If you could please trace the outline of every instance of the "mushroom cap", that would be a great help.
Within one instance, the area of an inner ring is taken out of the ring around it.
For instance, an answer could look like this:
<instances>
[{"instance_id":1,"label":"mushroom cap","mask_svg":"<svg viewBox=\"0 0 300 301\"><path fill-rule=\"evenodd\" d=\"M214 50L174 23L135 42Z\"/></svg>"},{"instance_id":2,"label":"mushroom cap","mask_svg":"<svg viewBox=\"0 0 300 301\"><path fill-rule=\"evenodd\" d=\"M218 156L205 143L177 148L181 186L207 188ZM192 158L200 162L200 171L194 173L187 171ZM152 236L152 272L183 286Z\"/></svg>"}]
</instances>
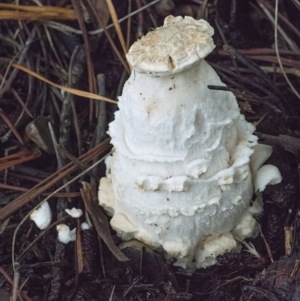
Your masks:
<instances>
[{"instance_id":1,"label":"mushroom cap","mask_svg":"<svg viewBox=\"0 0 300 301\"><path fill-rule=\"evenodd\" d=\"M78 209L73 207L72 209L65 209L65 212L73 218L78 218L82 216L83 212L81 209Z\"/></svg>"},{"instance_id":2,"label":"mushroom cap","mask_svg":"<svg viewBox=\"0 0 300 301\"><path fill-rule=\"evenodd\" d=\"M126 57L133 69L141 73L146 73L152 76L163 76L176 73L188 68L200 60L206 57L215 47L213 40L211 37L214 33L214 29L204 20L196 20L191 17L186 16L185 18L179 17L169 16L165 18L164 25L150 32L132 45Z\"/></svg>"}]
</instances>

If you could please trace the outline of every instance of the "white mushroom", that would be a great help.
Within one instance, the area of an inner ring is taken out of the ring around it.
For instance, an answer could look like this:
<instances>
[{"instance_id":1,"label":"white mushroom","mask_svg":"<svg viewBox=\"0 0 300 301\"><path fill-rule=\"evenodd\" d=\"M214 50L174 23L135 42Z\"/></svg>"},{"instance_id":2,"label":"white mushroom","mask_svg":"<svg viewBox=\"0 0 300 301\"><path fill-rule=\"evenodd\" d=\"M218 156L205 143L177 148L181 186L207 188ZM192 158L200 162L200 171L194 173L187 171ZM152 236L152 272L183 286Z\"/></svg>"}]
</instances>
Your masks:
<instances>
[{"instance_id":1,"label":"white mushroom","mask_svg":"<svg viewBox=\"0 0 300 301\"><path fill-rule=\"evenodd\" d=\"M231 232L239 223L241 229L245 227L245 223L249 223L250 231L239 230L239 240L249 236L253 230L253 217L249 209L253 191L252 176L249 162L258 138L252 134L255 128L241 116L235 96L231 92L208 90L207 85L224 86L217 74L204 59L215 47L212 39L213 29L205 20L169 16L165 20L164 26L152 31L138 41L130 48L127 58L134 70L124 87L122 95L119 99L119 111L115 113L115 120L109 125L109 130L115 150L112 156L106 160L107 168L107 177L100 180L99 197L100 205L112 216L111 225L123 240L136 238L152 248L164 251L166 258L177 257L176 265L190 269L204 267L215 263L217 255L238 248L238 244ZM261 166L258 159L255 166Z\"/></svg>"},{"instance_id":2,"label":"white mushroom","mask_svg":"<svg viewBox=\"0 0 300 301\"><path fill-rule=\"evenodd\" d=\"M259 169L264 163L271 155L273 151L271 146L261 144L257 144L254 148L254 152L251 156L250 159L250 163L252 174L255 175Z\"/></svg>"},{"instance_id":3,"label":"white mushroom","mask_svg":"<svg viewBox=\"0 0 300 301\"><path fill-rule=\"evenodd\" d=\"M49 226L51 222L52 218L52 212L48 202L44 202L40 207L32 212L30 216L30 219L34 221L36 225L39 229L43 230Z\"/></svg>"},{"instance_id":4,"label":"white mushroom","mask_svg":"<svg viewBox=\"0 0 300 301\"><path fill-rule=\"evenodd\" d=\"M82 231L89 230L91 228L89 224L87 222L83 222L81 225L81 229Z\"/></svg>"},{"instance_id":5,"label":"white mushroom","mask_svg":"<svg viewBox=\"0 0 300 301\"><path fill-rule=\"evenodd\" d=\"M72 241L75 241L76 239L76 228L75 228L72 230L70 230L69 226L64 224L59 224L61 225L57 225L56 228L58 233L58 237L59 241L65 244L67 244Z\"/></svg>"},{"instance_id":6,"label":"white mushroom","mask_svg":"<svg viewBox=\"0 0 300 301\"><path fill-rule=\"evenodd\" d=\"M73 218L77 218L81 217L83 213L81 209L78 209L73 207L72 209L65 209L65 212Z\"/></svg>"}]
</instances>

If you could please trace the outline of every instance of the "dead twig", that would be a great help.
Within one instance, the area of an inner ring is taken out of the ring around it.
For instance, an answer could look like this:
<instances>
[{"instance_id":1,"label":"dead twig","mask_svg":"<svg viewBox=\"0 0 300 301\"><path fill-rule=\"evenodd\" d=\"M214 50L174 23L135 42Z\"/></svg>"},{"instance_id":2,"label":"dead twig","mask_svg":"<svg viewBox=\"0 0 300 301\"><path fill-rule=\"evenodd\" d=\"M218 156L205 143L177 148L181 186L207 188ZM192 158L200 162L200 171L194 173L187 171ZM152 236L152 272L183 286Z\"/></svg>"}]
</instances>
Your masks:
<instances>
[{"instance_id":1,"label":"dead twig","mask_svg":"<svg viewBox=\"0 0 300 301\"><path fill-rule=\"evenodd\" d=\"M94 194L92 187L87 182L83 182L83 187L81 190L82 198L84 202L86 209L89 213L98 234L113 254L119 261L124 262L131 260L126 256L123 253L115 244L111 236L109 226L106 215L105 215L103 210L97 203L97 198Z\"/></svg>"},{"instance_id":2,"label":"dead twig","mask_svg":"<svg viewBox=\"0 0 300 301\"><path fill-rule=\"evenodd\" d=\"M280 301L274 294L267 290L261 288L249 286L243 286L244 290L249 290L257 293L263 296L267 299L271 301Z\"/></svg>"},{"instance_id":3,"label":"dead twig","mask_svg":"<svg viewBox=\"0 0 300 301\"><path fill-rule=\"evenodd\" d=\"M271 249L267 241L266 240L261 228L260 224L257 222L258 227L259 227L261 238L263 239L265 246L267 250L268 255L271 261L271 262L275 262L274 261Z\"/></svg>"},{"instance_id":4,"label":"dead twig","mask_svg":"<svg viewBox=\"0 0 300 301\"><path fill-rule=\"evenodd\" d=\"M277 146L288 151L294 152L296 151L300 151L300 138L298 138L286 135L281 135L277 136L269 135L257 132L254 133L261 139L263 143L274 146Z\"/></svg>"},{"instance_id":5,"label":"dead twig","mask_svg":"<svg viewBox=\"0 0 300 301\"><path fill-rule=\"evenodd\" d=\"M18 291L20 279L20 273L19 268L20 270L20 266L19 262L15 262L14 268L14 272L13 285L12 292L11 301L16 301L18 296Z\"/></svg>"}]
</instances>

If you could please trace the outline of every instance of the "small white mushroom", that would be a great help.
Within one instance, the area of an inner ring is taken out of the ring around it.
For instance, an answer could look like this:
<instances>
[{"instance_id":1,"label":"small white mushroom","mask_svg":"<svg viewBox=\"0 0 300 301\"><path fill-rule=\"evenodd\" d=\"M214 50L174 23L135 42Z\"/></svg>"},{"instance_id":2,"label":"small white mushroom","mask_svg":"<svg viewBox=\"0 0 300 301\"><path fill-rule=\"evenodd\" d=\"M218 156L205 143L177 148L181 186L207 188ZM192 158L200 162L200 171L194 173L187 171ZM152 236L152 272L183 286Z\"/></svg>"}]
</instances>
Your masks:
<instances>
[{"instance_id":1,"label":"small white mushroom","mask_svg":"<svg viewBox=\"0 0 300 301\"><path fill-rule=\"evenodd\" d=\"M40 207L32 212L30 216L30 219L34 221L37 227L42 230L46 228L50 225L52 218L52 212L48 202L44 202Z\"/></svg>"},{"instance_id":2,"label":"small white mushroom","mask_svg":"<svg viewBox=\"0 0 300 301\"><path fill-rule=\"evenodd\" d=\"M255 128L241 114L235 97L231 92L210 90L207 85L224 86L218 75L204 59L215 47L212 39L213 29L205 20L168 16L163 26L152 31L132 45L126 57L134 70L125 85L119 101L120 110L115 113L115 119L109 126L109 133L115 148L113 154L107 161L107 177L101 179L99 190L99 201L108 214L112 215L111 225L123 240L137 239L154 249L162 250L167 258L177 257L176 265L192 270L214 264L216 256L230 250L236 250L239 244L231 233L235 230L241 240L251 236L256 227L250 205L254 190L250 159L255 150L258 138L253 134ZM263 157L253 155L253 169L258 169L273 150L269 147L262 147Z\"/></svg>"},{"instance_id":3,"label":"small white mushroom","mask_svg":"<svg viewBox=\"0 0 300 301\"><path fill-rule=\"evenodd\" d=\"M78 218L82 216L83 212L81 209L78 209L73 207L72 209L65 209L65 212L69 215L74 218Z\"/></svg>"},{"instance_id":4,"label":"small white mushroom","mask_svg":"<svg viewBox=\"0 0 300 301\"><path fill-rule=\"evenodd\" d=\"M91 228L89 224L87 222L83 222L81 225L81 229L82 231L89 230Z\"/></svg>"},{"instance_id":5,"label":"small white mushroom","mask_svg":"<svg viewBox=\"0 0 300 301\"><path fill-rule=\"evenodd\" d=\"M59 241L65 244L67 244L72 241L75 241L76 239L76 228L75 228L72 230L70 230L69 226L64 224L59 224L61 225L57 225L56 228L58 233L58 237Z\"/></svg>"},{"instance_id":6,"label":"small white mushroom","mask_svg":"<svg viewBox=\"0 0 300 301\"><path fill-rule=\"evenodd\" d=\"M263 166L257 171L255 182L255 191L261 192L265 189L267 185L274 185L279 183L282 181L282 177L278 168L272 165L268 164Z\"/></svg>"}]
</instances>

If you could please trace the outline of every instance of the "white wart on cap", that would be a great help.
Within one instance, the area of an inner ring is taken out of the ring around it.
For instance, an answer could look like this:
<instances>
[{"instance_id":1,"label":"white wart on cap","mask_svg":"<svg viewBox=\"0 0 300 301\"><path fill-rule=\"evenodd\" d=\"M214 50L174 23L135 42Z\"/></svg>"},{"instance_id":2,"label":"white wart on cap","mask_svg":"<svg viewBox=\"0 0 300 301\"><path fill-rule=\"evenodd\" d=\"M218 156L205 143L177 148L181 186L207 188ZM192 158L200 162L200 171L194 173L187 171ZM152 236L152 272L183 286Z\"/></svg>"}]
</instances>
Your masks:
<instances>
[{"instance_id":1,"label":"white wart on cap","mask_svg":"<svg viewBox=\"0 0 300 301\"><path fill-rule=\"evenodd\" d=\"M133 69L141 73L146 73L153 76L163 76L176 73L186 69L207 56L215 47L212 37L214 30L205 20L196 20L191 17L186 16L185 18L179 17L169 16L165 18L164 25L150 32L132 45L126 57Z\"/></svg>"}]
</instances>

